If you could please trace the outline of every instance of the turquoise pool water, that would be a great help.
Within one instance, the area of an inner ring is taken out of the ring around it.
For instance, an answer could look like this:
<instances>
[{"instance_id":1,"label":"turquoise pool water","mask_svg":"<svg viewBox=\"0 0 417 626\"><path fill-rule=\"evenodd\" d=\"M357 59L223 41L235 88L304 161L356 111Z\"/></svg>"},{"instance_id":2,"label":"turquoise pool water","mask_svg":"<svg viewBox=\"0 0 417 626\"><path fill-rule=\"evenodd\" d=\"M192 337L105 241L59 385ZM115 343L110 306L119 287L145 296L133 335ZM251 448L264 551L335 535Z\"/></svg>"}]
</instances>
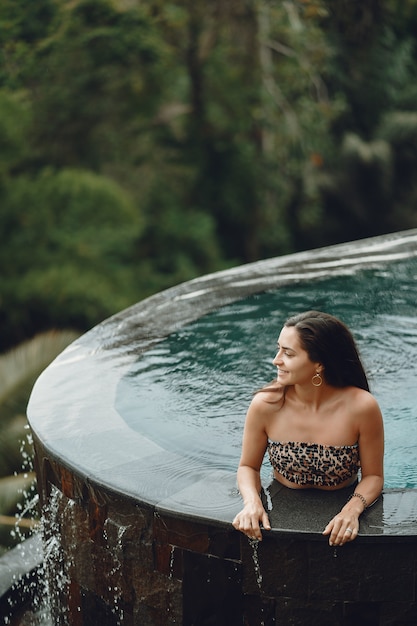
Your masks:
<instances>
[{"instance_id":1,"label":"turquoise pool water","mask_svg":"<svg viewBox=\"0 0 417 626\"><path fill-rule=\"evenodd\" d=\"M417 351L417 259L412 259L375 270L367 269L354 274L304 282L253 296L222 308L179 330L145 353L119 384L115 408L131 428L150 438L165 449L178 452L190 459L199 458L219 468L235 469L239 461L241 438L245 414L252 392L275 377L276 371L272 364L278 335L284 321L291 314L312 308L326 311L339 317L353 330L370 382L371 390L378 400L384 416L386 443L385 468L385 487L417 488L417 467L415 451L417 443L417 401L416 397ZM262 471L264 479L271 474L269 462L266 458Z\"/></svg>"}]
</instances>

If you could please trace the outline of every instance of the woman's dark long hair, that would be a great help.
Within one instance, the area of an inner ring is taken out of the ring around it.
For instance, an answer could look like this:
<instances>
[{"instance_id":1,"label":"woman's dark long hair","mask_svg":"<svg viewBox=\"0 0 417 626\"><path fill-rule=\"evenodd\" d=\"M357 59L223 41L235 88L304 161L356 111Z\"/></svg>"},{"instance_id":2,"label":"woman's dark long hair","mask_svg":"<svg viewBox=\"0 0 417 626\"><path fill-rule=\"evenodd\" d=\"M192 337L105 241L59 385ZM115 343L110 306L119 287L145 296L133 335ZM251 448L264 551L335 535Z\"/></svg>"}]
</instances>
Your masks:
<instances>
[{"instance_id":1,"label":"woman's dark long hair","mask_svg":"<svg viewBox=\"0 0 417 626\"><path fill-rule=\"evenodd\" d=\"M353 337L346 325L334 316L315 310L298 314L291 317L285 322L284 327L293 327L297 330L302 348L307 352L311 361L322 363L324 370L321 375L327 383L335 387L341 387L354 386L369 391L369 384Z\"/></svg>"}]
</instances>

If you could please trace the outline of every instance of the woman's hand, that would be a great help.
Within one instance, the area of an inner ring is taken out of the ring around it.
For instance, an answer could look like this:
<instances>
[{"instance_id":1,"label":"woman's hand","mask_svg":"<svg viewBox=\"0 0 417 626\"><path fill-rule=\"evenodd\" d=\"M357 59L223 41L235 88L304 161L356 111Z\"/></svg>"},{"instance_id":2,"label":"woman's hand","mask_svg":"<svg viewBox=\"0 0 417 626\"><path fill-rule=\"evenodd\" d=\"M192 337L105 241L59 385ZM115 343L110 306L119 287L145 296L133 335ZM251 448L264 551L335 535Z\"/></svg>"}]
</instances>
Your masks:
<instances>
[{"instance_id":1,"label":"woman's hand","mask_svg":"<svg viewBox=\"0 0 417 626\"><path fill-rule=\"evenodd\" d=\"M327 525L323 532L323 535L329 535L329 546L341 546L348 542L352 541L357 537L359 530L359 515L354 511L345 511L343 510L335 516Z\"/></svg>"},{"instance_id":2,"label":"woman's hand","mask_svg":"<svg viewBox=\"0 0 417 626\"><path fill-rule=\"evenodd\" d=\"M251 539L262 540L262 535L260 525L261 524L265 530L270 530L271 528L268 516L260 500L259 502L252 502L245 504L244 508L237 514L232 523L233 527L243 533Z\"/></svg>"}]
</instances>

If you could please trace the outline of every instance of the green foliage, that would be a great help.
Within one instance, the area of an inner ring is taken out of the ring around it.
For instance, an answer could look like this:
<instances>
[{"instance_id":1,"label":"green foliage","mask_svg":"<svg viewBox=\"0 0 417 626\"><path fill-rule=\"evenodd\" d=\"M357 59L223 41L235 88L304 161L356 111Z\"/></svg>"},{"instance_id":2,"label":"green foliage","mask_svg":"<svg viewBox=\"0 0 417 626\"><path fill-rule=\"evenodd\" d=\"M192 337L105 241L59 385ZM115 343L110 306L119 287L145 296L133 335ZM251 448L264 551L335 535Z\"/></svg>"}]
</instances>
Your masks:
<instances>
[{"instance_id":1,"label":"green foliage","mask_svg":"<svg viewBox=\"0 0 417 626\"><path fill-rule=\"evenodd\" d=\"M415 1L377 0L372 3L355 3L344 0L307 0L276 3L265 0L212 0L144 0L135 3L118 0L5 0L0 6L0 186L1 218L0 345L7 346L46 328L68 326L84 329L111 313L155 291L206 272L257 259L416 225L414 172L415 164L413 114L417 106L416 41L417 10Z\"/></svg>"},{"instance_id":2,"label":"green foliage","mask_svg":"<svg viewBox=\"0 0 417 626\"><path fill-rule=\"evenodd\" d=\"M125 162L127 156L134 158L138 136L147 126L151 117L155 115L163 83L162 78L166 53L164 45L155 33L155 27L144 5L139 4L128 11L121 11L105 0L84 0L58 13L54 22L54 34L42 41L35 51L31 81L34 109L34 139L40 148L40 158L57 167L72 166L99 169L106 163L116 159Z\"/></svg>"},{"instance_id":3,"label":"green foliage","mask_svg":"<svg viewBox=\"0 0 417 626\"><path fill-rule=\"evenodd\" d=\"M29 154L29 150L26 141L26 135L28 131L30 120L30 109L26 100L21 92L12 92L5 90L0 90L0 184L3 183L5 176L11 173Z\"/></svg>"},{"instance_id":4,"label":"green foliage","mask_svg":"<svg viewBox=\"0 0 417 626\"><path fill-rule=\"evenodd\" d=\"M416 224L417 188L417 113L413 111L397 111L386 115L383 119L376 135L390 145L392 154L391 183L390 190L393 210L388 213L388 230L395 229L395 224L399 219L403 225L412 227Z\"/></svg>"},{"instance_id":5,"label":"green foliage","mask_svg":"<svg viewBox=\"0 0 417 626\"><path fill-rule=\"evenodd\" d=\"M207 214L199 210L191 210L185 211L180 202L175 189L168 186L162 187L155 187L150 191L148 209L150 213L146 232L141 244L140 255L143 260L153 258L155 267L163 280L158 284L168 287L167 278L172 285L172 277L178 283L203 271L209 271L217 261L219 254L215 233L215 225L213 219Z\"/></svg>"},{"instance_id":6,"label":"green foliage","mask_svg":"<svg viewBox=\"0 0 417 626\"><path fill-rule=\"evenodd\" d=\"M2 269L2 281L0 285L0 312L3 328L8 340L16 343L30 333L34 320L38 328L61 327L86 328L129 304L134 290L134 269L129 262L142 227L139 215L127 193L112 181L87 171L75 170L62 170L56 173L45 169L36 177L21 176L13 179L3 193L0 227L8 242L8 247L0 249L0 261ZM16 250L16 255L11 257L8 250Z\"/></svg>"},{"instance_id":7,"label":"green foliage","mask_svg":"<svg viewBox=\"0 0 417 626\"><path fill-rule=\"evenodd\" d=\"M414 2L347 3L343 0L333 0L324 3L326 11L321 17L327 41L333 48L324 77L329 98L333 102L343 94L343 103L330 126L333 148L323 154L323 162L317 169L313 179L307 179L315 197L318 219L311 221L307 232L300 218L295 226L299 229L296 237L304 248L360 238L416 226L415 191L410 174L416 166L414 155L407 156L407 182L401 180L396 163L400 163L395 132L400 132L399 126L390 134L382 130L389 120L415 110L417 102L416 49L415 30L411 25L416 16ZM412 130L404 127L405 134L410 132L409 141L413 140Z\"/></svg>"},{"instance_id":8,"label":"green foliage","mask_svg":"<svg viewBox=\"0 0 417 626\"><path fill-rule=\"evenodd\" d=\"M328 129L340 106L340 100L336 99L336 106L325 98L325 89L320 76L330 52L318 27L319 11L305 19L298 5L251 2L228 3L214 2L208 7L202 3L177 2L158 6L158 15L163 25L165 39L172 47L172 58L176 60L177 93L181 98L188 97L190 113L173 125L165 126L161 135L164 143L177 153L177 159L192 172L179 197L184 211L203 211L214 219L221 253L229 263L247 261L288 251L294 248L289 210L298 194L312 155L330 151L332 143L328 136ZM188 84L188 96L181 88ZM310 167L310 179L315 175ZM310 190L305 203L310 202Z\"/></svg>"},{"instance_id":9,"label":"green foliage","mask_svg":"<svg viewBox=\"0 0 417 626\"><path fill-rule=\"evenodd\" d=\"M39 42L49 35L55 14L57 10L57 6L54 0L12 0L3 0L0 4L0 88L4 87L12 89L20 90L31 73L33 58L33 52Z\"/></svg>"}]
</instances>

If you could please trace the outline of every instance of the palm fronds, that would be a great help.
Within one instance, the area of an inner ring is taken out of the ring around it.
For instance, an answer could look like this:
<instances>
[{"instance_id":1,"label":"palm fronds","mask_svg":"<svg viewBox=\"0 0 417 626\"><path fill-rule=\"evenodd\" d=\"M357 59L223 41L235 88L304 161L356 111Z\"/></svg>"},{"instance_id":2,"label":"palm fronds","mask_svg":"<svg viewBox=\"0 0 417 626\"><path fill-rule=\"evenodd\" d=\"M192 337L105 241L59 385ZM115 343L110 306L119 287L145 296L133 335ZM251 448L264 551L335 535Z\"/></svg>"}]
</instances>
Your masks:
<instances>
[{"instance_id":1,"label":"palm fronds","mask_svg":"<svg viewBox=\"0 0 417 626\"><path fill-rule=\"evenodd\" d=\"M31 516L36 498L35 476L32 470L32 450L30 432L26 417L26 408L31 390L37 377L67 345L77 338L77 333L70 331L58 331L41 334L0 356L0 542L8 543L6 535L10 535L10 527L21 528L32 527L34 521L24 516Z\"/></svg>"}]
</instances>

